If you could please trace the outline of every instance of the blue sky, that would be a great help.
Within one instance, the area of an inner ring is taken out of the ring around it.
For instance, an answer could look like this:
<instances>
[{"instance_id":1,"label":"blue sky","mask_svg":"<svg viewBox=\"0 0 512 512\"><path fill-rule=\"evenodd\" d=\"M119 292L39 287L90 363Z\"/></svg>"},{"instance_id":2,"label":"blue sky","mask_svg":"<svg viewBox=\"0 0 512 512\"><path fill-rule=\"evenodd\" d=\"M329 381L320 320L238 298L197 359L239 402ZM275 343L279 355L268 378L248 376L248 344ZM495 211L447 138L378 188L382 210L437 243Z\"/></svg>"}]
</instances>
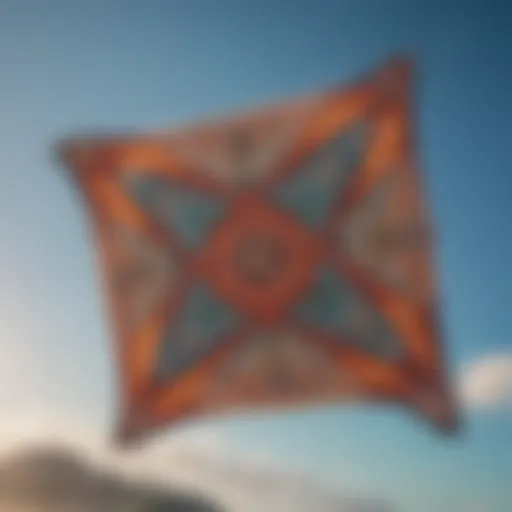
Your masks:
<instances>
[{"instance_id":1,"label":"blue sky","mask_svg":"<svg viewBox=\"0 0 512 512\"><path fill-rule=\"evenodd\" d=\"M108 352L109 330L97 282L96 268L79 200L53 159L52 146L61 136L81 131L138 130L172 126L194 119L350 81L398 51L416 55L419 64L418 115L420 151L439 241L437 253L449 356L455 371L485 354L503 354L511 351L512 331L509 308L512 303L510 207L509 192L512 183L509 160L511 67L509 54L512 13L506 1L382 1L158 0L132 1L0 0L0 245L0 343L4 384L0 390L0 412L7 416L38 410L97 424L107 433L113 418L112 361ZM209 428L220 433L241 451L258 445L286 462L326 478L336 475L347 487L385 495L407 512L439 510L505 512L512 508L512 419L509 411L469 412L461 439L442 440L398 410L351 410L342 408L210 423Z\"/></svg>"}]
</instances>

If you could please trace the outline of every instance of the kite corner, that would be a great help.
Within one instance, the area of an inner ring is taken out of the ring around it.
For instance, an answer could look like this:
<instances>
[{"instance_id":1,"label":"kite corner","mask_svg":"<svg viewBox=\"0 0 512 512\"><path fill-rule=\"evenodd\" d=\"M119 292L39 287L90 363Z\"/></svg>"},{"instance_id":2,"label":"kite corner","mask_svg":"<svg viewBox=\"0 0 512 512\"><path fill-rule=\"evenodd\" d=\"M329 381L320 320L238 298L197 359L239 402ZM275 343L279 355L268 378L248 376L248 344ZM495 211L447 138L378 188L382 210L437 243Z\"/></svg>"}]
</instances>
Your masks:
<instances>
[{"instance_id":1,"label":"kite corner","mask_svg":"<svg viewBox=\"0 0 512 512\"><path fill-rule=\"evenodd\" d=\"M446 438L454 439L459 438L463 430L463 423L458 405L456 399L448 392L444 392L437 396L431 395L423 398L416 404L417 410L422 417L435 428L437 432Z\"/></svg>"},{"instance_id":2,"label":"kite corner","mask_svg":"<svg viewBox=\"0 0 512 512\"><path fill-rule=\"evenodd\" d=\"M72 149L73 143L69 138L59 138L51 148L51 156L54 161L63 166L69 169L72 158L73 148Z\"/></svg>"},{"instance_id":3,"label":"kite corner","mask_svg":"<svg viewBox=\"0 0 512 512\"><path fill-rule=\"evenodd\" d=\"M83 145L79 139L70 137L63 137L55 143L52 149L52 155L59 165L64 167L68 171L74 171L79 167L79 163L83 158L83 152L82 147Z\"/></svg>"},{"instance_id":4,"label":"kite corner","mask_svg":"<svg viewBox=\"0 0 512 512\"><path fill-rule=\"evenodd\" d=\"M417 57L412 53L408 53L404 52L388 58L377 72L377 79L385 89L392 91L398 90L403 91L409 88L416 75L417 65Z\"/></svg>"},{"instance_id":5,"label":"kite corner","mask_svg":"<svg viewBox=\"0 0 512 512\"><path fill-rule=\"evenodd\" d=\"M143 437L141 429L137 428L131 421L123 420L117 424L111 437L114 447L121 449L131 449L136 447L142 443Z\"/></svg>"}]
</instances>

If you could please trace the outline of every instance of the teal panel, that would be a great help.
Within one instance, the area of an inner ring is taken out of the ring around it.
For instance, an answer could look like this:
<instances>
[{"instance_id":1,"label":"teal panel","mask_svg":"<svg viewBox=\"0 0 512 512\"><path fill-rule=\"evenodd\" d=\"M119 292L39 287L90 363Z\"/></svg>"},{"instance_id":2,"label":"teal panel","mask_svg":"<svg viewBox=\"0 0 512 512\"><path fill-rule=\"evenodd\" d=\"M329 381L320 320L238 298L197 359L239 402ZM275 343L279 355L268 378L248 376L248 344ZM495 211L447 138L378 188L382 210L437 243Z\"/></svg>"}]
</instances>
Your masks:
<instances>
[{"instance_id":1,"label":"teal panel","mask_svg":"<svg viewBox=\"0 0 512 512\"><path fill-rule=\"evenodd\" d=\"M156 373L159 378L169 379L185 370L206 355L227 335L237 327L239 320L237 314L228 307L224 302L220 301L206 285L202 284L190 289L181 310L171 323L161 343L157 364Z\"/></svg>"},{"instance_id":2,"label":"teal panel","mask_svg":"<svg viewBox=\"0 0 512 512\"><path fill-rule=\"evenodd\" d=\"M361 161L368 135L368 126L364 123L359 123L350 129L341 133L329 141L300 168L293 175L289 180L278 185L272 193L273 199L276 203L292 211L311 228L317 229L322 225L346 183Z\"/></svg>"},{"instance_id":3,"label":"teal panel","mask_svg":"<svg viewBox=\"0 0 512 512\"><path fill-rule=\"evenodd\" d=\"M324 268L319 271L315 284L293 313L294 320L302 324L338 337L342 343L351 343L357 348L365 351L376 357L388 359L393 359L400 356L402 352L402 343L392 330L388 324L363 296L333 270Z\"/></svg>"},{"instance_id":4,"label":"teal panel","mask_svg":"<svg viewBox=\"0 0 512 512\"><path fill-rule=\"evenodd\" d=\"M201 247L212 228L226 212L226 204L218 198L180 186L166 180L153 177L141 177L131 178L128 184L129 192L143 209L171 232L177 236L188 249L195 249Z\"/></svg>"}]
</instances>

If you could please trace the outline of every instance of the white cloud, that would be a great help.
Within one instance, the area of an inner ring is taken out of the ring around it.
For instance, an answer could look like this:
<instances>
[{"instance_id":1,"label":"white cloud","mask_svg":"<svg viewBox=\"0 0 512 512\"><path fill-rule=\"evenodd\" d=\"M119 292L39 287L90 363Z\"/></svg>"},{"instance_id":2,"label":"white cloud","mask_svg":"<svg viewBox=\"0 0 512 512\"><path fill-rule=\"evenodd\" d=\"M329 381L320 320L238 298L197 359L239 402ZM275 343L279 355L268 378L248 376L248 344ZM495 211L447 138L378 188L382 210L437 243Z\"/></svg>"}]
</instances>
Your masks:
<instances>
[{"instance_id":1,"label":"white cloud","mask_svg":"<svg viewBox=\"0 0 512 512\"><path fill-rule=\"evenodd\" d=\"M490 410L500 408L508 408L512 409L512 352L505 352L488 355L476 360L465 367L461 373L459 380L459 392L461 401L468 410Z\"/></svg>"},{"instance_id":2,"label":"white cloud","mask_svg":"<svg viewBox=\"0 0 512 512\"><path fill-rule=\"evenodd\" d=\"M136 452L132 455L125 453L110 458L107 465L126 476L162 484L164 488L178 486L210 497L230 511L239 512L281 512L291 510L298 512L309 512L313 510L322 510L322 512L355 511L381 512L390 510L379 501L348 495L329 485L324 485L315 479L262 456L257 452L235 453L226 442L212 436L209 441L202 440L199 444L172 441L166 446L159 446L157 450L152 449L143 456ZM211 450L208 446L211 442L215 448ZM201 448L206 446L206 452Z\"/></svg>"}]
</instances>

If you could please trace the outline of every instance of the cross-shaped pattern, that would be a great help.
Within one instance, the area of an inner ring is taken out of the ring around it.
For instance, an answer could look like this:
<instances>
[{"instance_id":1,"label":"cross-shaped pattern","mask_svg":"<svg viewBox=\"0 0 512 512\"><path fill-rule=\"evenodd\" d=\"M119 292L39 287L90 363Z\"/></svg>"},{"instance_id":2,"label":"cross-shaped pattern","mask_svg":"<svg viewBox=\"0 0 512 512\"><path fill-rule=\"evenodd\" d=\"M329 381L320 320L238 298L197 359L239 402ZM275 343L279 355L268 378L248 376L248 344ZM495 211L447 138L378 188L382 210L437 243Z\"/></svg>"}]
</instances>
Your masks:
<instances>
[{"instance_id":1,"label":"cross-shaped pattern","mask_svg":"<svg viewBox=\"0 0 512 512\"><path fill-rule=\"evenodd\" d=\"M412 146L409 107L409 66L399 62L346 90L334 91L236 118L169 134L68 143L64 154L90 204L99 243L118 343L124 401L121 434L127 438L182 418L240 408L278 406L345 399L394 400L414 406L442 427L453 427L456 418L446 388L435 311L429 226L423 205Z\"/></svg>"}]
</instances>

